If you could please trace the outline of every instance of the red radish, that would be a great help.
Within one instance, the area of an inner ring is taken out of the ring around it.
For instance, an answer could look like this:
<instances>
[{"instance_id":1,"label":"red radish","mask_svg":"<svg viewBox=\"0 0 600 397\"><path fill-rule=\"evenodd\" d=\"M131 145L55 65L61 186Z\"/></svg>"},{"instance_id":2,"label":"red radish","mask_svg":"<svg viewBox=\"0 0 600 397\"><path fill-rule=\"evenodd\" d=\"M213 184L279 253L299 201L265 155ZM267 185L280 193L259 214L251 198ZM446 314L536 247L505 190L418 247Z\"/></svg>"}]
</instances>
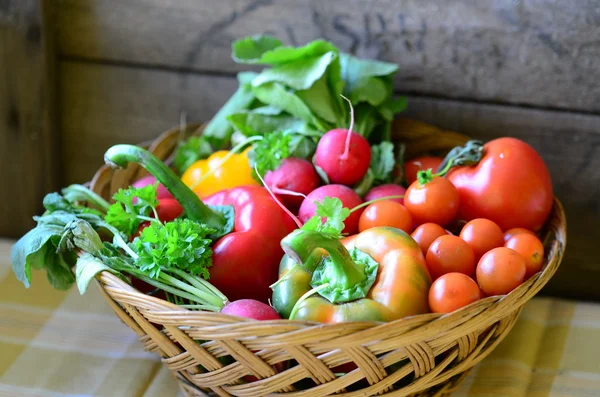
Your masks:
<instances>
[{"instance_id":1,"label":"red radish","mask_svg":"<svg viewBox=\"0 0 600 397\"><path fill-rule=\"evenodd\" d=\"M281 198L286 207L293 211L297 211L301 204L305 196L318 187L320 183L320 179L313 166L310 162L304 159L291 157L284 159L281 164L276 170L267 172L264 178L266 185L276 194ZM300 193L298 196L291 193Z\"/></svg>"},{"instance_id":2,"label":"red radish","mask_svg":"<svg viewBox=\"0 0 600 397\"><path fill-rule=\"evenodd\" d=\"M304 223L314 216L316 212L317 202L321 202L324 197L336 197L340 199L345 208L351 209L363 203L359 195L350 188L346 186L338 184L330 184L319 187L308 194L301 205L298 214L298 218ZM363 207L349 214L351 215L344 221L345 227L342 232L352 235L357 233L360 216L364 209Z\"/></svg>"},{"instance_id":3,"label":"red radish","mask_svg":"<svg viewBox=\"0 0 600 397\"><path fill-rule=\"evenodd\" d=\"M385 197L403 195L405 194L406 190L403 186L398 185L394 184L385 184L373 188L365 195L364 200L369 201ZM402 198L395 198L393 199L389 199L403 205L405 200Z\"/></svg>"},{"instance_id":4,"label":"red radish","mask_svg":"<svg viewBox=\"0 0 600 397\"><path fill-rule=\"evenodd\" d=\"M152 175L148 175L134 182L132 186L136 188L141 188L146 186L151 185L156 183L156 178ZM171 194L166 188L165 186L159 183L157 190L157 199L168 198L174 198Z\"/></svg>"},{"instance_id":5,"label":"red radish","mask_svg":"<svg viewBox=\"0 0 600 397\"><path fill-rule=\"evenodd\" d=\"M252 299L240 299L229 303L221 309L221 313L235 316L248 318L261 321L266 320L276 320L281 318L275 309L265 303Z\"/></svg>"},{"instance_id":6,"label":"red radish","mask_svg":"<svg viewBox=\"0 0 600 397\"><path fill-rule=\"evenodd\" d=\"M353 109L350 104L351 120L349 129L335 129L328 132L323 135L318 142L314 158L315 164L325 172L331 184L340 184L351 186L359 182L365 175L369 169L371 158L371 148L367 140L359 134L352 132L354 121ZM344 97L349 103L351 102Z\"/></svg>"}]
</instances>

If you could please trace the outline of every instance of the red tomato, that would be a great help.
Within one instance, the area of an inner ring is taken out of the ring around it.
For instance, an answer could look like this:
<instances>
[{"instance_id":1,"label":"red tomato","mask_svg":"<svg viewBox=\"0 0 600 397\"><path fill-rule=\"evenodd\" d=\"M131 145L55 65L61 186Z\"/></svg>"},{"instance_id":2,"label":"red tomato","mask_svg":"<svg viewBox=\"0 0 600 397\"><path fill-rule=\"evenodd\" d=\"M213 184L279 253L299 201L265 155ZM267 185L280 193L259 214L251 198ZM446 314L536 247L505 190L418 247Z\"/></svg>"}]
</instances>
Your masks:
<instances>
[{"instance_id":1,"label":"red tomato","mask_svg":"<svg viewBox=\"0 0 600 397\"><path fill-rule=\"evenodd\" d=\"M402 230L410 234L412 230L412 219L410 214L403 205L391 200L381 200L368 205L362 213L359 220L359 233L370 228L380 226L385 226L394 227Z\"/></svg>"},{"instance_id":2,"label":"red tomato","mask_svg":"<svg viewBox=\"0 0 600 397\"><path fill-rule=\"evenodd\" d=\"M405 193L404 204L407 210L411 213L414 227L429 222L444 226L449 223L456 217L459 207L459 202L460 198L457 189L447 179L440 177L435 177L423 186L418 180L411 184Z\"/></svg>"},{"instance_id":3,"label":"red tomato","mask_svg":"<svg viewBox=\"0 0 600 397\"><path fill-rule=\"evenodd\" d=\"M526 233L520 233L522 234L517 234L512 237L505 243L505 247L515 250L525 258L526 264L526 269L525 280L541 270L544 262L544 247L541 241L534 235Z\"/></svg>"},{"instance_id":4,"label":"red tomato","mask_svg":"<svg viewBox=\"0 0 600 397\"><path fill-rule=\"evenodd\" d=\"M477 263L483 255L490 250L504 245L504 239L503 232L497 224L487 219L479 218L467 223L461 230L460 237L470 245L475 255L475 260Z\"/></svg>"},{"instance_id":5,"label":"red tomato","mask_svg":"<svg viewBox=\"0 0 600 397\"><path fill-rule=\"evenodd\" d=\"M419 244L424 255L426 255L428 249L435 239L441 236L449 234L446 230L437 224L433 223L426 223L417 227L410 236Z\"/></svg>"},{"instance_id":6,"label":"red tomato","mask_svg":"<svg viewBox=\"0 0 600 397\"><path fill-rule=\"evenodd\" d=\"M490 296L507 294L521 284L524 280L526 272L526 262L524 257L516 251L512 249L504 247L499 247L493 249L485 254L480 260L476 269L476 280L480 287L486 295Z\"/></svg>"},{"instance_id":7,"label":"red tomato","mask_svg":"<svg viewBox=\"0 0 600 397\"><path fill-rule=\"evenodd\" d=\"M437 313L449 313L468 305L480 299L481 296L479 287L475 281L467 275L460 273L447 273L434 281L429 291L429 305L432 312Z\"/></svg>"},{"instance_id":8,"label":"red tomato","mask_svg":"<svg viewBox=\"0 0 600 397\"><path fill-rule=\"evenodd\" d=\"M434 280L446 273L457 272L470 276L474 275L475 267L475 257L472 249L467 242L454 235L444 235L439 237L432 243L427 252L426 257L426 263L431 275Z\"/></svg>"},{"instance_id":9,"label":"red tomato","mask_svg":"<svg viewBox=\"0 0 600 397\"><path fill-rule=\"evenodd\" d=\"M536 231L540 230L549 216L553 203L553 190L549 172L543 160L531 146L519 139L504 137L487 142L484 146L484 153L480 162L474 166L461 166L450 170L447 177L456 187L460 195L460 204L459 217L467 221L478 218L484 218L492 220L504 230L521 227Z\"/></svg>"},{"instance_id":10,"label":"red tomato","mask_svg":"<svg viewBox=\"0 0 600 397\"><path fill-rule=\"evenodd\" d=\"M423 156L410 160L404 163L404 170L406 182L409 185L416 181L417 177L417 172L420 170L424 170L431 169L432 173L436 173L439 166L443 160L441 157L431 156Z\"/></svg>"},{"instance_id":11,"label":"red tomato","mask_svg":"<svg viewBox=\"0 0 600 397\"><path fill-rule=\"evenodd\" d=\"M523 228L514 228L509 230L504 233L504 242L508 241L513 235L524 233L536 236L537 235L533 232L527 229Z\"/></svg>"}]
</instances>

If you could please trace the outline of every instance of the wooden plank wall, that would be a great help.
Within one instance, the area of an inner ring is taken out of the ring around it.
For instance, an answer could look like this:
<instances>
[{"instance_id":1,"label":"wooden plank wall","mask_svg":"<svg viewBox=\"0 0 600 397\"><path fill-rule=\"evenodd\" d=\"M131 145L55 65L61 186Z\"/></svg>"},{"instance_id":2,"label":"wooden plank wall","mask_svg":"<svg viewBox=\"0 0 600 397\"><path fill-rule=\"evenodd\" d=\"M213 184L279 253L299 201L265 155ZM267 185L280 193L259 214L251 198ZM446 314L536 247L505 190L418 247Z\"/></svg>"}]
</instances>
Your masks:
<instances>
[{"instance_id":1,"label":"wooden plank wall","mask_svg":"<svg viewBox=\"0 0 600 397\"><path fill-rule=\"evenodd\" d=\"M183 111L190 121L208 120L237 87L233 75L241 68L230 60L230 41L245 35L271 32L290 44L301 44L320 37L335 42L344 51L398 63L401 69L396 80L397 92L409 95L408 115L440 126L485 139L506 135L524 138L540 151L552 171L556 192L566 205L569 221L569 242L564 264L545 292L566 297L600 299L600 259L595 246L600 236L595 227L600 224L600 46L600 9L595 1L559 2L552 0L502 0L491 2L464 0L218 0L57 0L52 27L56 38L60 87L58 94L59 126L64 163L61 184L86 181L102 162L102 154L112 143L148 140L177 123Z\"/></svg>"},{"instance_id":2,"label":"wooden plank wall","mask_svg":"<svg viewBox=\"0 0 600 397\"><path fill-rule=\"evenodd\" d=\"M0 1L0 174L2 178L0 185L0 195L5 200L0 207L0 236L16 237L35 225L31 217L42 209L41 202L46 192L55 190L58 186L59 160L55 120L55 61L52 35L47 34L46 22L49 18L46 13L45 3L38 0L20 0L18 1Z\"/></svg>"}]
</instances>

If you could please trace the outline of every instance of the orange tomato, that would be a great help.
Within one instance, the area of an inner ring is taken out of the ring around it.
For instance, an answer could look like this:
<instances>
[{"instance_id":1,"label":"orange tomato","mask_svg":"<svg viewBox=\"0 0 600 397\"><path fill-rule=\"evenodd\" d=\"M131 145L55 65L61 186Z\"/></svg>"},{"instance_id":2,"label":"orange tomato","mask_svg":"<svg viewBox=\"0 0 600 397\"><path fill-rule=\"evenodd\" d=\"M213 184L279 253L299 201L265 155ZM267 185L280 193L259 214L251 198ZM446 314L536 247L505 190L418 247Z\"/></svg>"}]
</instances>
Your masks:
<instances>
[{"instance_id":1,"label":"orange tomato","mask_svg":"<svg viewBox=\"0 0 600 397\"><path fill-rule=\"evenodd\" d=\"M480 287L486 295L490 296L507 294L524 282L526 271L526 262L524 257L516 251L512 249L504 247L498 247L487 252L480 260L476 269L476 280Z\"/></svg>"},{"instance_id":2,"label":"orange tomato","mask_svg":"<svg viewBox=\"0 0 600 397\"><path fill-rule=\"evenodd\" d=\"M359 232L362 232L373 227L384 226L394 227L402 230L410 234L412 230L412 218L409 212L403 205L391 200L383 200L381 201L377 201L367 206L360 216L359 223Z\"/></svg>"},{"instance_id":3,"label":"orange tomato","mask_svg":"<svg viewBox=\"0 0 600 397\"><path fill-rule=\"evenodd\" d=\"M447 273L455 272L462 273L468 276L473 276L475 269L475 257L472 249L467 242L454 235L445 235L439 237L432 243L427 252L426 257L426 263L431 275L434 280Z\"/></svg>"},{"instance_id":4,"label":"orange tomato","mask_svg":"<svg viewBox=\"0 0 600 397\"><path fill-rule=\"evenodd\" d=\"M449 313L468 305L480 299L481 295L479 287L475 281L465 274L453 272L454 273L448 273L435 280L430 289L428 299L431 311L435 313Z\"/></svg>"},{"instance_id":5,"label":"orange tomato","mask_svg":"<svg viewBox=\"0 0 600 397\"><path fill-rule=\"evenodd\" d=\"M515 250L525 258L526 270L525 279L527 279L542 269L544 258L544 247L541 241L533 234L521 233L513 236L505 243L505 247Z\"/></svg>"},{"instance_id":6,"label":"orange tomato","mask_svg":"<svg viewBox=\"0 0 600 397\"><path fill-rule=\"evenodd\" d=\"M428 249L435 239L441 236L449 234L446 230L437 224L433 223L426 223L419 226L412 232L411 237L418 243L422 250L424 255L426 255Z\"/></svg>"},{"instance_id":7,"label":"orange tomato","mask_svg":"<svg viewBox=\"0 0 600 397\"><path fill-rule=\"evenodd\" d=\"M504 239L503 232L497 224L490 220L482 218L479 218L469 221L462 229L459 236L471 246L475 255L476 263L488 251L494 248L500 247L504 245Z\"/></svg>"},{"instance_id":8,"label":"orange tomato","mask_svg":"<svg viewBox=\"0 0 600 397\"><path fill-rule=\"evenodd\" d=\"M406 191L404 199L404 204L406 208L410 213L413 219L413 224L416 226L426 223L431 222L444 226L454 220L458 212L460 196L457 190L451 182L442 177L435 177L430 181L424 185L417 181L413 182Z\"/></svg>"},{"instance_id":9,"label":"orange tomato","mask_svg":"<svg viewBox=\"0 0 600 397\"><path fill-rule=\"evenodd\" d=\"M534 232L528 229L522 228L512 228L504 233L504 242L508 241L509 239L515 235L523 233L527 234L536 235Z\"/></svg>"}]
</instances>

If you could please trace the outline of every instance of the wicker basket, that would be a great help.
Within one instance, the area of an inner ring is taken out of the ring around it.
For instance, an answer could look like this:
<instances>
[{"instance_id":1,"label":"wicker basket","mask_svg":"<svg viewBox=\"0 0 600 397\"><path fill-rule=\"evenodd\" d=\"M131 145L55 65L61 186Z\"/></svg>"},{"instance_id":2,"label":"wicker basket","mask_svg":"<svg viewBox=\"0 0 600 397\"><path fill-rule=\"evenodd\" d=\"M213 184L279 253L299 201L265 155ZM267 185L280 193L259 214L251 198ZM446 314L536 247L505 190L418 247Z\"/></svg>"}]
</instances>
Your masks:
<instances>
[{"instance_id":1,"label":"wicker basket","mask_svg":"<svg viewBox=\"0 0 600 397\"><path fill-rule=\"evenodd\" d=\"M118 316L138 335L148 351L155 352L176 377L181 388L188 396L255 396L276 395L317 397L336 394L347 396L448 396L473 366L482 360L500 343L513 327L523 307L550 279L560 264L566 244L566 218L560 202L555 199L553 210L545 230L546 255L544 269L507 295L485 298L448 315L424 314L387 323L357 322L326 324L284 320L261 322L211 312L191 311L162 300L143 294L110 273L101 273L97 278L101 292ZM407 144L407 157L434 150L445 151L468 140L464 135L439 130L427 124L404 119L394 123L394 139L400 139ZM117 170L104 166L95 174L90 187L108 200L118 188L125 187L146 172L133 163L127 169ZM161 159L168 159L180 139L201 131L200 125L188 125L183 131L179 128L168 131L153 142L143 145ZM345 363L354 363L357 368L344 375L335 374L331 369Z\"/></svg>"}]
</instances>

